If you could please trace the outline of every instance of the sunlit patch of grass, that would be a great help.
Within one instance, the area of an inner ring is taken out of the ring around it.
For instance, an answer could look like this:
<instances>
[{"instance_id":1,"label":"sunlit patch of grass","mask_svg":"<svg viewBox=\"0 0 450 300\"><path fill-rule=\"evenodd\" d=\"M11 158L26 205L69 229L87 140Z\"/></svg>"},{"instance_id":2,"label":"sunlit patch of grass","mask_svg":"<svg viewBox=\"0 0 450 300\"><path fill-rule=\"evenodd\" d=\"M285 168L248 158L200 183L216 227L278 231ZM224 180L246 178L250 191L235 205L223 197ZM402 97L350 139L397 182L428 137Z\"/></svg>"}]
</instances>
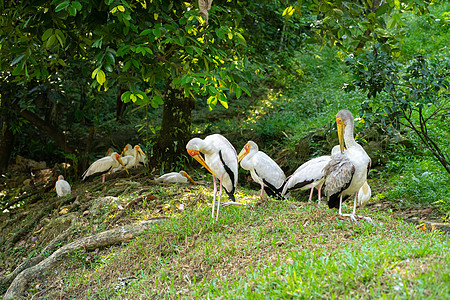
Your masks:
<instances>
[{"instance_id":1,"label":"sunlit patch of grass","mask_svg":"<svg viewBox=\"0 0 450 300\"><path fill-rule=\"evenodd\" d=\"M408 295L439 295L427 276L435 276L443 268L434 269L430 267L450 260L445 250L449 243L439 235L419 231L413 226L396 221L388 214L363 210L358 213L369 215L375 220L374 224L364 221L353 224L347 219L336 218L337 211L328 209L325 204L311 204L267 199L260 201L257 192L238 189L237 199L247 201L247 206L232 206L222 208L218 222L212 219L210 207L211 195L203 195L208 201L201 206L188 206L180 215L156 224L143 235L129 243L116 247L111 255L96 266L82 272L64 274L67 285L63 291L69 295L75 291L79 298L95 297L100 298L142 297L149 298L218 298L223 296L228 299L259 298L321 297L330 298L346 295L357 298L372 295L376 297L404 297ZM128 284L119 289L115 289L120 278L133 278ZM202 187L192 193L210 193L211 187ZM441 286L441 292L449 291Z\"/></svg>"}]
</instances>

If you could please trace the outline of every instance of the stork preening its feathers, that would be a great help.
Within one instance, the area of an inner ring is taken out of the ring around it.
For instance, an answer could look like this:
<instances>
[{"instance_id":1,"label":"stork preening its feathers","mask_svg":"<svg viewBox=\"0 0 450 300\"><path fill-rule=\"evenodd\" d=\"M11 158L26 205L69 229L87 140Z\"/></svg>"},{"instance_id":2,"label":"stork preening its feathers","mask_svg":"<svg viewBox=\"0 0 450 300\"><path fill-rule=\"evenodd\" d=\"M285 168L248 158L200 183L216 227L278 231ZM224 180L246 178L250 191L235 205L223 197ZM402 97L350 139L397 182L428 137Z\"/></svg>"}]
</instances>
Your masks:
<instances>
[{"instance_id":1,"label":"stork preening its feathers","mask_svg":"<svg viewBox=\"0 0 450 300\"><path fill-rule=\"evenodd\" d=\"M83 173L82 178L84 180L91 176L102 175L102 183L104 183L106 173L111 171L112 169L117 168L121 165L126 171L128 174L128 171L125 166L118 153L114 152L109 156L105 157L104 157L98 160L91 164L89 168Z\"/></svg>"},{"instance_id":2,"label":"stork preening its feathers","mask_svg":"<svg viewBox=\"0 0 450 300\"><path fill-rule=\"evenodd\" d=\"M128 151L129 154L121 157L121 159L125 167L128 168L137 167L142 159L142 157L145 157L145 155L141 149L140 146L136 145L132 150ZM120 164L118 167L114 168L111 172L113 173L122 170L122 166Z\"/></svg>"},{"instance_id":3,"label":"stork preening its feathers","mask_svg":"<svg viewBox=\"0 0 450 300\"><path fill-rule=\"evenodd\" d=\"M137 167L139 165L145 165L146 160L147 158L145 154L142 150L139 145L135 145L133 148L130 144L127 144L124 148L121 154L123 160L125 158L123 157L132 156L137 157L137 158L136 162L135 160L133 166ZM124 160L125 165L128 167L128 165L127 165ZM139 153L139 155L136 154Z\"/></svg>"},{"instance_id":4,"label":"stork preening its feathers","mask_svg":"<svg viewBox=\"0 0 450 300\"><path fill-rule=\"evenodd\" d=\"M284 173L277 163L273 160L265 153L259 150L257 144L250 140L242 149L238 156L238 160L242 168L249 171L253 180L261 185L260 197L262 198L265 190L267 195L278 199L282 198L282 191L286 178Z\"/></svg>"},{"instance_id":5,"label":"stork preening its feathers","mask_svg":"<svg viewBox=\"0 0 450 300\"><path fill-rule=\"evenodd\" d=\"M59 175L58 179L55 185L55 187L58 197L61 197L66 195L71 194L71 189L70 184L66 181L64 179L63 175Z\"/></svg>"},{"instance_id":6,"label":"stork preening its feathers","mask_svg":"<svg viewBox=\"0 0 450 300\"><path fill-rule=\"evenodd\" d=\"M221 196L222 194L222 185L232 202L231 204L236 204L234 195L236 188L238 177L238 159L235 148L232 145L226 138L218 134L208 135L205 139L195 138L191 139L186 146L187 152L213 175L213 180L214 188L213 195L212 216L214 219L215 201L217 192L216 177L218 177L220 181L219 187L218 204L216 216L216 220L218 220ZM200 153L204 154L205 158L202 157Z\"/></svg>"},{"instance_id":7,"label":"stork preening its feathers","mask_svg":"<svg viewBox=\"0 0 450 300\"><path fill-rule=\"evenodd\" d=\"M156 182L171 183L186 183L189 181L194 184L196 183L185 171L181 171L179 172L173 172L167 173L155 179Z\"/></svg>"},{"instance_id":8,"label":"stork preening its feathers","mask_svg":"<svg viewBox=\"0 0 450 300\"><path fill-rule=\"evenodd\" d=\"M338 208L340 216L342 214L341 210L342 202L351 195L355 195L353 210L352 214L347 214L355 221L355 213L357 198L357 194L366 181L370 167L371 161L369 157L362 147L354 140L354 121L353 116L349 110L340 110L336 116L337 127L339 142L340 152L331 156L331 161L324 167L325 179L325 191L327 195L329 208Z\"/></svg>"}]
</instances>

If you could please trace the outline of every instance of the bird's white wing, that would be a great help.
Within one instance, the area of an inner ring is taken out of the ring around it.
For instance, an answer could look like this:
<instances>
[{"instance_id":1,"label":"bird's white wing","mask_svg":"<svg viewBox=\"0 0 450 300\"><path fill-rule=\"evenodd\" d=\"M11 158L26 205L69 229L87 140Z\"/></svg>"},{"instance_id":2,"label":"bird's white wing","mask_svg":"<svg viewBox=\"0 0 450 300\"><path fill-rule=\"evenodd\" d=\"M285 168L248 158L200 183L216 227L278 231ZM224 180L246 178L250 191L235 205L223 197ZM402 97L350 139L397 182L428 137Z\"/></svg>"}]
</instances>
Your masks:
<instances>
[{"instance_id":1,"label":"bird's white wing","mask_svg":"<svg viewBox=\"0 0 450 300\"><path fill-rule=\"evenodd\" d=\"M183 177L182 175L177 172L172 172L164 174L157 178L155 178L155 181L160 182L166 182L166 180L170 179L172 177L179 175Z\"/></svg>"},{"instance_id":2,"label":"bird's white wing","mask_svg":"<svg viewBox=\"0 0 450 300\"><path fill-rule=\"evenodd\" d=\"M102 174L109 171L112 168L114 160L109 156L110 157L104 157L98 160L91 164L89 168L82 174L83 180L88 177L90 176L94 176L98 174Z\"/></svg>"},{"instance_id":3,"label":"bird's white wing","mask_svg":"<svg viewBox=\"0 0 450 300\"><path fill-rule=\"evenodd\" d=\"M58 180L56 183L55 187L57 194L59 197L64 196L71 193L71 188L68 182L64 180Z\"/></svg>"},{"instance_id":4,"label":"bird's white wing","mask_svg":"<svg viewBox=\"0 0 450 300\"><path fill-rule=\"evenodd\" d=\"M266 185L272 185L275 189L279 189L282 186L286 179L286 177L283 171L274 160L270 158L267 154L259 150L252 158L250 162L253 166L254 170L258 177L262 178Z\"/></svg>"},{"instance_id":5,"label":"bird's white wing","mask_svg":"<svg viewBox=\"0 0 450 300\"><path fill-rule=\"evenodd\" d=\"M292 174L295 174L299 172L303 172L304 169L309 168L308 171L309 174L311 171L311 167L312 169L316 169L316 166L319 165L323 164L322 168L331 160L331 156L321 156L312 159L304 163L296 169L294 173Z\"/></svg>"},{"instance_id":6,"label":"bird's white wing","mask_svg":"<svg viewBox=\"0 0 450 300\"><path fill-rule=\"evenodd\" d=\"M229 193L234 193L234 189L236 188L238 176L238 163L237 154L235 149L229 141L224 137L218 134L214 134L206 137L205 142L213 145L219 151L218 155L213 158L216 161L211 161L211 163L217 165L218 163L224 167L225 171L223 178L223 185ZM210 162L206 161L209 166Z\"/></svg>"}]
</instances>

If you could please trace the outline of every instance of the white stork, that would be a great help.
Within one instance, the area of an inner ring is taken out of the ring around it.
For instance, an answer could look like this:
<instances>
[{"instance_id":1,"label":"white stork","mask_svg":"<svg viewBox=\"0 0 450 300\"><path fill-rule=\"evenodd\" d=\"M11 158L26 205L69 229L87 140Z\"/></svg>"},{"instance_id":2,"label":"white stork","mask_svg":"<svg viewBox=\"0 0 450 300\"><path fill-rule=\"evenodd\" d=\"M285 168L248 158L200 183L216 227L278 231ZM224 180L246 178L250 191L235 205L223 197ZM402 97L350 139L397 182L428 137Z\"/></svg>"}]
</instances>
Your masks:
<instances>
[{"instance_id":1,"label":"white stork","mask_svg":"<svg viewBox=\"0 0 450 300\"><path fill-rule=\"evenodd\" d=\"M282 190L286 180L285 174L275 161L270 158L267 154L259 150L257 144L250 140L242 149L238 156L238 160L242 168L249 171L253 180L261 185L260 197L262 198L265 190L267 195L278 199L282 198Z\"/></svg>"},{"instance_id":2,"label":"white stork","mask_svg":"<svg viewBox=\"0 0 450 300\"><path fill-rule=\"evenodd\" d=\"M324 173L323 168L328 164L331 159L331 156L321 156L310 160L306 162L296 169L294 173L287 178L286 183L282 191L282 195L287 195L290 191L298 189L305 190L310 189L309 202L311 202L312 196L315 187L318 191L318 200L321 201L321 188L325 181Z\"/></svg>"},{"instance_id":3,"label":"white stork","mask_svg":"<svg viewBox=\"0 0 450 300\"><path fill-rule=\"evenodd\" d=\"M189 179L190 183L196 184L196 183L185 171L181 171L179 172L171 172L163 175L155 179L156 182L173 183L187 183Z\"/></svg>"},{"instance_id":4,"label":"white stork","mask_svg":"<svg viewBox=\"0 0 450 300\"><path fill-rule=\"evenodd\" d=\"M84 180L88 178L89 177L98 175L102 174L102 183L106 182L105 181L105 177L106 173L111 171L113 169L118 167L122 165L128 174L130 174L129 173L120 157L119 153L113 152L110 156L99 159L90 165L90 167L84 172L82 176L82 180Z\"/></svg>"},{"instance_id":5,"label":"white stork","mask_svg":"<svg viewBox=\"0 0 450 300\"><path fill-rule=\"evenodd\" d=\"M141 149L140 146L136 145L133 149L133 150L129 152L132 155L128 155L121 157L121 159L126 168L130 168L135 167L140 163L140 160L141 156L145 155ZM112 169L112 173L122 170L122 166L120 165L117 167Z\"/></svg>"},{"instance_id":6,"label":"white stork","mask_svg":"<svg viewBox=\"0 0 450 300\"><path fill-rule=\"evenodd\" d=\"M342 202L351 195L355 195L353 210L352 214L346 214L346 216L350 216L352 220L355 220L355 213L357 198L357 193L366 181L371 162L370 158L361 146L354 140L354 121L353 116L349 110L340 110L336 116L337 127L340 149L340 153L332 155L330 162L324 167L325 177L325 190L328 200L328 206L331 208L339 208L339 214L342 215L341 210Z\"/></svg>"},{"instance_id":7,"label":"white stork","mask_svg":"<svg viewBox=\"0 0 450 300\"><path fill-rule=\"evenodd\" d=\"M371 197L371 189L367 182L367 180L360 189L357 196L359 206L364 207L370 199Z\"/></svg>"},{"instance_id":8,"label":"white stork","mask_svg":"<svg viewBox=\"0 0 450 300\"><path fill-rule=\"evenodd\" d=\"M137 160L135 164L133 165L136 167L139 165L145 165L146 160L147 158L145 154L142 150L139 145L135 145L133 148L130 144L127 144L124 148L121 154L122 157L129 156L135 156L138 151L137 149L140 149L140 155L137 156Z\"/></svg>"},{"instance_id":9,"label":"white stork","mask_svg":"<svg viewBox=\"0 0 450 300\"><path fill-rule=\"evenodd\" d=\"M55 187L58 197L61 197L66 195L71 194L71 189L70 184L66 181L64 179L63 175L59 175L58 179L56 182Z\"/></svg>"},{"instance_id":10,"label":"white stork","mask_svg":"<svg viewBox=\"0 0 450 300\"><path fill-rule=\"evenodd\" d=\"M212 210L212 218L214 218L215 202L217 191L216 176L220 179L218 203L216 219L217 221L219 215L220 201L222 193L222 185L232 202L226 204L232 204L241 205L240 203L236 203L235 200L234 193L236 189L238 177L238 160L235 148L232 145L226 138L219 134L208 135L205 139L195 138L191 139L186 146L187 152L213 175L214 192ZM201 156L200 152L204 154L205 159Z\"/></svg>"},{"instance_id":11,"label":"white stork","mask_svg":"<svg viewBox=\"0 0 450 300\"><path fill-rule=\"evenodd\" d=\"M104 155L106 156L104 157L109 156L114 152L115 152L112 148L108 148L106 154Z\"/></svg>"}]
</instances>

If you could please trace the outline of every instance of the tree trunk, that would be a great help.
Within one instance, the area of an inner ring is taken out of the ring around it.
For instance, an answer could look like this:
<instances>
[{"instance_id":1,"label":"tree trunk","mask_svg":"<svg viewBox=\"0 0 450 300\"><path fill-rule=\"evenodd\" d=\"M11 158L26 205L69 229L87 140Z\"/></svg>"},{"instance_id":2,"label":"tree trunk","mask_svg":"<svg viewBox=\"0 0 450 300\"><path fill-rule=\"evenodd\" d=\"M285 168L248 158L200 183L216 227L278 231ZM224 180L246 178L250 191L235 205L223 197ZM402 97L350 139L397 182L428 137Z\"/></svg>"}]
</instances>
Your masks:
<instances>
[{"instance_id":1,"label":"tree trunk","mask_svg":"<svg viewBox=\"0 0 450 300\"><path fill-rule=\"evenodd\" d=\"M15 104L11 104L12 108L22 117L27 120L35 126L40 130L44 132L57 143L60 148L66 153L73 153L72 147L67 143L65 135L60 131L56 128L32 112L27 110L21 110L20 107Z\"/></svg>"},{"instance_id":2,"label":"tree trunk","mask_svg":"<svg viewBox=\"0 0 450 300\"><path fill-rule=\"evenodd\" d=\"M9 162L13 147L14 138L14 134L9 125L8 124L7 120L15 116L15 114L11 113L7 113L8 107L8 103L7 96L3 95L2 101L0 101L1 105L1 110L3 115L2 120L3 120L2 125L1 137L0 144L0 174L3 174L7 170Z\"/></svg>"},{"instance_id":3,"label":"tree trunk","mask_svg":"<svg viewBox=\"0 0 450 300\"><path fill-rule=\"evenodd\" d=\"M121 98L124 88L121 86L120 86L117 93L116 102L116 118L118 122L122 122L123 120L123 115L125 111L127 104L121 100Z\"/></svg>"},{"instance_id":4,"label":"tree trunk","mask_svg":"<svg viewBox=\"0 0 450 300\"><path fill-rule=\"evenodd\" d=\"M13 147L14 138L14 134L10 127L8 125L6 121L3 122L2 131L0 145L0 174L4 173L7 170L9 162Z\"/></svg>"},{"instance_id":5,"label":"tree trunk","mask_svg":"<svg viewBox=\"0 0 450 300\"><path fill-rule=\"evenodd\" d=\"M183 89L179 89L168 83L166 86L162 121L160 134L157 140L154 150L155 157L157 162L163 164L165 169L169 170L175 167L176 162L180 160L181 155L186 153L185 147L191 136L190 125L191 127L191 113L194 107L195 103L193 98L185 96Z\"/></svg>"}]
</instances>

